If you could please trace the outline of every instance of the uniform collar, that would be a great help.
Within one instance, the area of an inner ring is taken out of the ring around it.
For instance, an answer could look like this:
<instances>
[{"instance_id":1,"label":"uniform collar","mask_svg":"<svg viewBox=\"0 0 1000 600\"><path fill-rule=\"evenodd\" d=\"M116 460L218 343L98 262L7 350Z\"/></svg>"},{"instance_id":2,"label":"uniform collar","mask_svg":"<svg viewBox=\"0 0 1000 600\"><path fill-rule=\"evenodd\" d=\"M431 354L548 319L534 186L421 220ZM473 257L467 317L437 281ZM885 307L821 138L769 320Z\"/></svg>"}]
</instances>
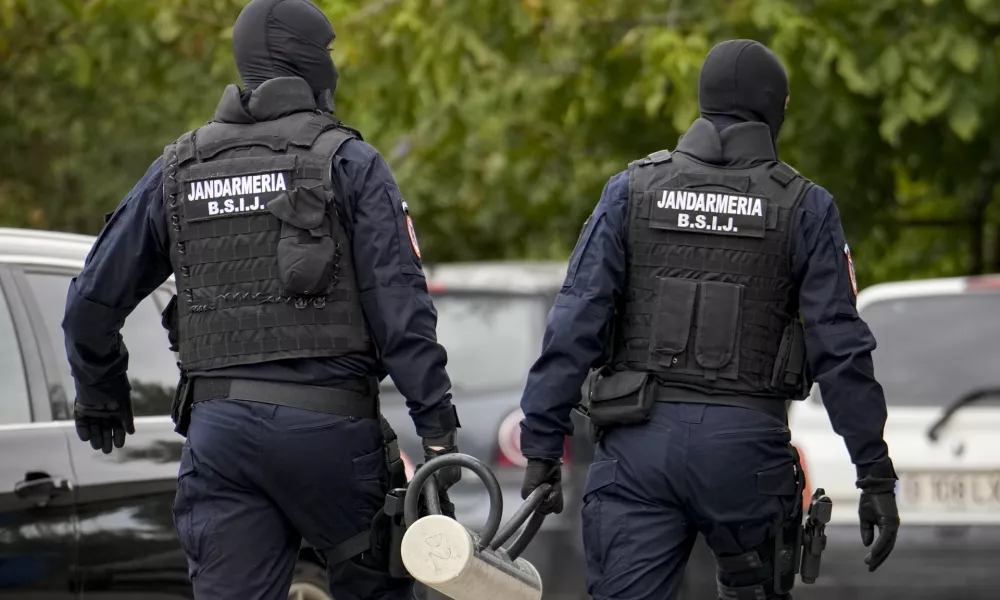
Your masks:
<instances>
[{"instance_id":1,"label":"uniform collar","mask_svg":"<svg viewBox=\"0 0 1000 600\"><path fill-rule=\"evenodd\" d=\"M240 90L235 84L226 87L215 114L214 121L247 124L262 121L274 120L293 113L317 110L317 102L306 80L296 77L281 77L265 81L251 92L248 101L244 104L241 98Z\"/></svg>"},{"instance_id":2,"label":"uniform collar","mask_svg":"<svg viewBox=\"0 0 1000 600\"><path fill-rule=\"evenodd\" d=\"M743 122L732 125L719 132L713 123L703 118L698 118L679 140L676 150L708 164L732 167L746 167L763 162L775 161L777 158L769 128L765 123L753 122Z\"/></svg>"}]
</instances>

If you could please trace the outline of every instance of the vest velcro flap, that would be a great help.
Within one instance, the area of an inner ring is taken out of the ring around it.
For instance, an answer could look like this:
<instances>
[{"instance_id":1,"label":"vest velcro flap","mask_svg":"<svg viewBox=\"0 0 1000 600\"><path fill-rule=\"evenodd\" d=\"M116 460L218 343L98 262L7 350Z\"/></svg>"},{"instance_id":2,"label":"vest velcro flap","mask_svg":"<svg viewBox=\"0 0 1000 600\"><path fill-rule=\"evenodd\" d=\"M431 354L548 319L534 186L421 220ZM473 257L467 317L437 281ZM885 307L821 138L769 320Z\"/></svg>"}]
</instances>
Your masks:
<instances>
[{"instance_id":1,"label":"vest velcro flap","mask_svg":"<svg viewBox=\"0 0 1000 600\"><path fill-rule=\"evenodd\" d=\"M283 222L304 230L312 230L320 227L327 212L327 194L320 184L312 187L302 186L282 194L269 203L268 208L273 215Z\"/></svg>"},{"instance_id":2,"label":"vest velcro flap","mask_svg":"<svg viewBox=\"0 0 1000 600\"><path fill-rule=\"evenodd\" d=\"M691 330L693 311L699 285L697 281L685 279L664 277L657 280L658 288L654 313L652 317L650 347L650 366L653 370L668 369L677 363L676 356L685 351Z\"/></svg>"},{"instance_id":3,"label":"vest velcro flap","mask_svg":"<svg viewBox=\"0 0 1000 600\"><path fill-rule=\"evenodd\" d=\"M297 165L297 156L291 154L275 156L246 157L222 159L204 163L199 163L186 166L181 169L178 178L182 182L257 174L269 172L289 172L294 171Z\"/></svg>"},{"instance_id":4,"label":"vest velcro flap","mask_svg":"<svg viewBox=\"0 0 1000 600\"><path fill-rule=\"evenodd\" d=\"M642 423L648 419L652 405L653 395L648 391L649 373L634 371L613 371L607 370L595 381L591 392L588 416L595 426L604 427Z\"/></svg>"},{"instance_id":5,"label":"vest velcro flap","mask_svg":"<svg viewBox=\"0 0 1000 600\"><path fill-rule=\"evenodd\" d=\"M713 380L717 377L736 379L738 364L737 339L741 324L741 312L743 285L706 281L701 283L701 288L695 340L695 357L698 365L704 369L706 379Z\"/></svg>"}]
</instances>

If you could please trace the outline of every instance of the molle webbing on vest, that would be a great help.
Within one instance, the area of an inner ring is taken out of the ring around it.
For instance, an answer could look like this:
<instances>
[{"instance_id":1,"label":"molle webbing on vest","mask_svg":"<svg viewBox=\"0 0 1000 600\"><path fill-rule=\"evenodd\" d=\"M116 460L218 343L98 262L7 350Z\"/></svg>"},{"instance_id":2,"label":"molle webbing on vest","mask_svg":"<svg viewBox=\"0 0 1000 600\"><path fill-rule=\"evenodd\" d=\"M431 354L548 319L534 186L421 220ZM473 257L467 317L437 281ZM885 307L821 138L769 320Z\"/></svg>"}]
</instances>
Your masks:
<instances>
[{"instance_id":1,"label":"molle webbing on vest","mask_svg":"<svg viewBox=\"0 0 1000 600\"><path fill-rule=\"evenodd\" d=\"M807 386L795 286L790 272L789 243L793 212L809 182L783 163L772 162L745 169L722 169L703 164L686 155L661 151L631 164L628 221L628 284L615 334L614 369L652 372L664 384L711 393L733 393L784 398L800 397Z\"/></svg>"},{"instance_id":2,"label":"molle webbing on vest","mask_svg":"<svg viewBox=\"0 0 1000 600\"><path fill-rule=\"evenodd\" d=\"M363 318L353 267L350 241L342 225L333 198L330 161L343 143L357 135L330 115L305 108L273 120L248 123L213 122L183 136L165 150L165 195L173 264L177 280L180 359L184 369L199 370L292 358L336 356L370 350L371 339Z\"/></svg>"}]
</instances>

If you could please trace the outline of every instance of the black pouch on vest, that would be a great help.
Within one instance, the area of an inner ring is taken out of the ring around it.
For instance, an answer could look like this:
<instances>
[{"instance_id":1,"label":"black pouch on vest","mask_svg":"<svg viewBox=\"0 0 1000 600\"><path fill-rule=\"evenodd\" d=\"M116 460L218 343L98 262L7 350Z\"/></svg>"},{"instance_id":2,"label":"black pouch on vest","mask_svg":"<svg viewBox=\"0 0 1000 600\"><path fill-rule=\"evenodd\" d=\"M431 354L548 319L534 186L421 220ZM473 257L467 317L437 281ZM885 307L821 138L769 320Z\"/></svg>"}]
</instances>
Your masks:
<instances>
[{"instance_id":1,"label":"black pouch on vest","mask_svg":"<svg viewBox=\"0 0 1000 600\"><path fill-rule=\"evenodd\" d=\"M770 384L774 390L787 394L792 400L802 400L809 394L809 383L806 376L806 352L803 326L799 320L794 320L785 328L776 358Z\"/></svg>"},{"instance_id":2,"label":"black pouch on vest","mask_svg":"<svg viewBox=\"0 0 1000 600\"><path fill-rule=\"evenodd\" d=\"M657 370L664 369L683 370L685 366L680 360L679 355L685 353L691 333L692 320L698 289L698 281L676 278L658 278L657 298L651 324L650 355L650 368Z\"/></svg>"},{"instance_id":3,"label":"black pouch on vest","mask_svg":"<svg viewBox=\"0 0 1000 600\"><path fill-rule=\"evenodd\" d=\"M325 295L336 273L339 250L332 236L333 228L332 220L327 211L327 195L321 184L311 187L301 186L281 195L268 203L268 210L281 221L280 239L277 246L277 263L284 294L293 297Z\"/></svg>"},{"instance_id":4,"label":"black pouch on vest","mask_svg":"<svg viewBox=\"0 0 1000 600\"><path fill-rule=\"evenodd\" d=\"M738 375L741 326L743 285L707 281L700 284L700 298L694 348L696 363L704 369L703 376L711 381L717 378L728 379L736 379Z\"/></svg>"},{"instance_id":5,"label":"black pouch on vest","mask_svg":"<svg viewBox=\"0 0 1000 600\"><path fill-rule=\"evenodd\" d=\"M701 376L710 381L717 379L735 380L738 376L742 315L741 311L743 286L736 284L664 277L657 280L658 289L651 325L649 364L651 370L668 374Z\"/></svg>"},{"instance_id":6,"label":"black pouch on vest","mask_svg":"<svg viewBox=\"0 0 1000 600\"><path fill-rule=\"evenodd\" d=\"M597 427L603 428L644 423L649 419L654 396L649 384L649 374L645 372L629 371L616 372L608 370L602 370L601 374L594 380L590 392L588 415L592 424Z\"/></svg>"}]
</instances>

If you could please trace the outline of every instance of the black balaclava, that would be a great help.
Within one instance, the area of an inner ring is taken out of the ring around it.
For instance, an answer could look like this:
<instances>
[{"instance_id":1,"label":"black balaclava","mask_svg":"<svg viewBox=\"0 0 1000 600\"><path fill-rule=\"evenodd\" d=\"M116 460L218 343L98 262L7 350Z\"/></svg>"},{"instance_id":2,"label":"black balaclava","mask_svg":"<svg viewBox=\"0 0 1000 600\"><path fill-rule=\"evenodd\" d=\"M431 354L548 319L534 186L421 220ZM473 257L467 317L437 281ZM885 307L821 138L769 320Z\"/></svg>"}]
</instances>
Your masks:
<instances>
[{"instance_id":1,"label":"black balaclava","mask_svg":"<svg viewBox=\"0 0 1000 600\"><path fill-rule=\"evenodd\" d=\"M739 122L761 122L767 124L771 132L772 140L776 143L785 116L785 102L789 92L787 75L777 56L763 44L752 40L739 39L722 42L714 47L707 56L701 71L699 86L699 103L701 116L715 124L718 131Z\"/></svg>"},{"instance_id":2,"label":"black balaclava","mask_svg":"<svg viewBox=\"0 0 1000 600\"><path fill-rule=\"evenodd\" d=\"M307 0L252 0L242 11L236 21L233 33L233 50L236 63L245 87L252 90L268 79L292 76L304 79L318 98L328 91L332 94L337 84L338 74L327 47L335 37L332 25L320 9Z\"/></svg>"}]
</instances>

